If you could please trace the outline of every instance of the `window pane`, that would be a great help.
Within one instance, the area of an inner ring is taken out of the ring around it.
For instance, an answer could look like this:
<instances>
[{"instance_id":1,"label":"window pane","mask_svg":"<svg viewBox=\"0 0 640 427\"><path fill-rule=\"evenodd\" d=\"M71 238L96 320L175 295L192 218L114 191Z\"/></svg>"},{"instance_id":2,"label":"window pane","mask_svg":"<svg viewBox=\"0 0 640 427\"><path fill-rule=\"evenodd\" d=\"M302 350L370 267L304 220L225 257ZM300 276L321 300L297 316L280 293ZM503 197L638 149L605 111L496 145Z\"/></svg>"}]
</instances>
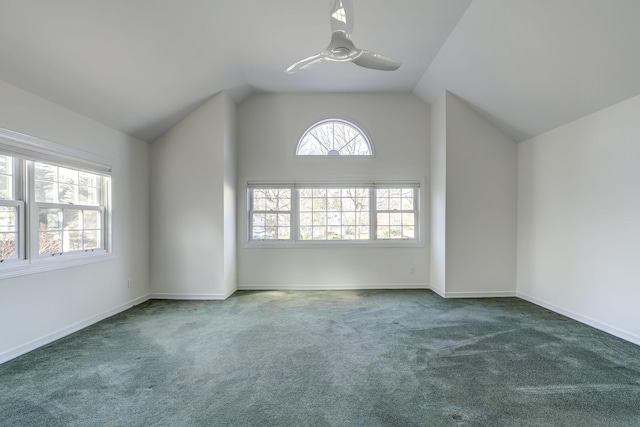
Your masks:
<instances>
[{"instance_id":1,"label":"window pane","mask_svg":"<svg viewBox=\"0 0 640 427\"><path fill-rule=\"evenodd\" d=\"M58 170L58 182L63 183L69 184L77 186L79 182L78 178L79 172L75 170L59 167Z\"/></svg>"},{"instance_id":2,"label":"window pane","mask_svg":"<svg viewBox=\"0 0 640 427\"><path fill-rule=\"evenodd\" d=\"M402 214L400 213L392 213L390 214L389 215L389 224L393 226L402 225Z\"/></svg>"},{"instance_id":3,"label":"window pane","mask_svg":"<svg viewBox=\"0 0 640 427\"><path fill-rule=\"evenodd\" d=\"M0 155L0 174L7 175L12 175L13 173L13 158L9 156L4 155Z\"/></svg>"},{"instance_id":4,"label":"window pane","mask_svg":"<svg viewBox=\"0 0 640 427\"><path fill-rule=\"evenodd\" d=\"M402 205L401 201L401 197L390 197L389 200L388 207L389 205L388 210L400 210Z\"/></svg>"},{"instance_id":5,"label":"window pane","mask_svg":"<svg viewBox=\"0 0 640 427\"><path fill-rule=\"evenodd\" d=\"M277 198L273 197L268 197L270 198L265 199L265 210L270 211L275 211L277 210L278 202Z\"/></svg>"},{"instance_id":6,"label":"window pane","mask_svg":"<svg viewBox=\"0 0 640 427\"><path fill-rule=\"evenodd\" d=\"M316 226L325 226L327 222L327 216L326 212L314 212L313 215L313 225Z\"/></svg>"},{"instance_id":7,"label":"window pane","mask_svg":"<svg viewBox=\"0 0 640 427\"><path fill-rule=\"evenodd\" d=\"M389 228L390 238L395 239L400 239L403 237L402 234L402 227L400 226L390 226Z\"/></svg>"},{"instance_id":8,"label":"window pane","mask_svg":"<svg viewBox=\"0 0 640 427\"><path fill-rule=\"evenodd\" d=\"M37 202L46 202L53 203L57 202L57 183L44 181L35 181L35 197Z\"/></svg>"},{"instance_id":9,"label":"window pane","mask_svg":"<svg viewBox=\"0 0 640 427\"><path fill-rule=\"evenodd\" d=\"M58 203L67 203L76 204L78 199L77 195L78 191L78 187L74 185L68 184L58 183Z\"/></svg>"},{"instance_id":10,"label":"window pane","mask_svg":"<svg viewBox=\"0 0 640 427\"><path fill-rule=\"evenodd\" d=\"M268 226L277 226L277 219L278 215L276 214L267 214L266 216L265 214L266 224Z\"/></svg>"},{"instance_id":11,"label":"window pane","mask_svg":"<svg viewBox=\"0 0 640 427\"><path fill-rule=\"evenodd\" d=\"M326 227L320 226L316 227L314 227L312 232L313 234L313 239L316 240L325 240L326 238Z\"/></svg>"},{"instance_id":12,"label":"window pane","mask_svg":"<svg viewBox=\"0 0 640 427\"><path fill-rule=\"evenodd\" d=\"M343 212L342 215L342 224L345 225L356 225L356 213L354 212Z\"/></svg>"},{"instance_id":13,"label":"window pane","mask_svg":"<svg viewBox=\"0 0 640 427\"><path fill-rule=\"evenodd\" d=\"M5 200L10 200L14 198L14 194L13 187L14 183L13 170L13 158L9 156L4 155L0 155L0 199Z\"/></svg>"},{"instance_id":14,"label":"window pane","mask_svg":"<svg viewBox=\"0 0 640 427\"><path fill-rule=\"evenodd\" d=\"M405 226L411 226L415 225L415 215L412 213L407 213L403 214L402 224Z\"/></svg>"},{"instance_id":15,"label":"window pane","mask_svg":"<svg viewBox=\"0 0 640 427\"><path fill-rule=\"evenodd\" d=\"M103 180L100 175L83 172L69 168L65 168L47 164L35 162L34 166L35 176L35 196L36 202L81 204L93 206L100 206L100 189Z\"/></svg>"},{"instance_id":16,"label":"window pane","mask_svg":"<svg viewBox=\"0 0 640 427\"><path fill-rule=\"evenodd\" d=\"M78 230L70 231L66 231L66 229L63 233L63 252L79 251L83 249L82 235L82 231L76 231Z\"/></svg>"},{"instance_id":17,"label":"window pane","mask_svg":"<svg viewBox=\"0 0 640 427\"><path fill-rule=\"evenodd\" d=\"M80 186L78 189L79 194L78 200L80 204L89 205L98 205L98 192L97 188L91 187Z\"/></svg>"},{"instance_id":18,"label":"window pane","mask_svg":"<svg viewBox=\"0 0 640 427\"><path fill-rule=\"evenodd\" d=\"M306 213L306 212L300 214L300 225L303 226L311 226L313 223L313 217L312 213Z\"/></svg>"},{"instance_id":19,"label":"window pane","mask_svg":"<svg viewBox=\"0 0 640 427\"><path fill-rule=\"evenodd\" d=\"M62 210L58 209L39 209L39 230L60 230L62 227Z\"/></svg>"},{"instance_id":20,"label":"window pane","mask_svg":"<svg viewBox=\"0 0 640 427\"><path fill-rule=\"evenodd\" d=\"M404 227L403 228L403 237L407 239L414 239L416 238L415 233L415 228L412 226L406 226Z\"/></svg>"},{"instance_id":21,"label":"window pane","mask_svg":"<svg viewBox=\"0 0 640 427\"><path fill-rule=\"evenodd\" d=\"M305 212L314 210L313 209L313 199L310 197L301 197L300 200L300 205L299 210Z\"/></svg>"},{"instance_id":22,"label":"window pane","mask_svg":"<svg viewBox=\"0 0 640 427\"><path fill-rule=\"evenodd\" d=\"M342 238L342 228L339 226L328 226L327 229L327 238L330 240L341 240Z\"/></svg>"},{"instance_id":23,"label":"window pane","mask_svg":"<svg viewBox=\"0 0 640 427\"><path fill-rule=\"evenodd\" d=\"M17 208L6 206L0 206L0 259L9 259L17 257L17 241L18 235L17 212Z\"/></svg>"},{"instance_id":24,"label":"window pane","mask_svg":"<svg viewBox=\"0 0 640 427\"><path fill-rule=\"evenodd\" d=\"M39 233L39 247L38 254L47 254L62 253L62 243L61 232L57 231L47 231Z\"/></svg>"},{"instance_id":25,"label":"window pane","mask_svg":"<svg viewBox=\"0 0 640 427\"><path fill-rule=\"evenodd\" d=\"M330 225L334 226L338 226L342 224L342 216L339 210L335 212L329 212L327 215L327 224Z\"/></svg>"},{"instance_id":26,"label":"window pane","mask_svg":"<svg viewBox=\"0 0 640 427\"><path fill-rule=\"evenodd\" d=\"M0 206L0 232L15 232L17 228L16 219L16 208L8 206Z\"/></svg>"},{"instance_id":27,"label":"window pane","mask_svg":"<svg viewBox=\"0 0 640 427\"><path fill-rule=\"evenodd\" d=\"M357 225L362 225L360 226L369 225L369 214L368 212L364 213L362 212L358 212L357 215Z\"/></svg>"},{"instance_id":28,"label":"window pane","mask_svg":"<svg viewBox=\"0 0 640 427\"><path fill-rule=\"evenodd\" d=\"M98 211L84 210L83 213L83 225L84 229L99 229L99 216L100 216Z\"/></svg>"},{"instance_id":29,"label":"window pane","mask_svg":"<svg viewBox=\"0 0 640 427\"><path fill-rule=\"evenodd\" d=\"M17 257L16 248L16 237L17 237L15 232L0 232L0 259L9 259Z\"/></svg>"},{"instance_id":30,"label":"window pane","mask_svg":"<svg viewBox=\"0 0 640 427\"><path fill-rule=\"evenodd\" d=\"M356 239L369 239L370 237L370 231L369 226L358 226L356 230L357 232Z\"/></svg>"},{"instance_id":31,"label":"window pane","mask_svg":"<svg viewBox=\"0 0 640 427\"><path fill-rule=\"evenodd\" d=\"M65 209L63 219L64 219L63 228L66 230L76 230L81 229L80 218L81 220L81 211L69 209Z\"/></svg>"},{"instance_id":32,"label":"window pane","mask_svg":"<svg viewBox=\"0 0 640 427\"><path fill-rule=\"evenodd\" d=\"M95 230L88 230L83 232L83 242L85 250L97 249L101 248L101 244L100 237L101 235L99 231Z\"/></svg>"},{"instance_id":33,"label":"window pane","mask_svg":"<svg viewBox=\"0 0 640 427\"><path fill-rule=\"evenodd\" d=\"M13 176L9 175L0 174L0 199L6 200L13 199Z\"/></svg>"},{"instance_id":34,"label":"window pane","mask_svg":"<svg viewBox=\"0 0 640 427\"><path fill-rule=\"evenodd\" d=\"M56 182L58 174L56 166L40 163L34 163L35 175L35 179L45 181Z\"/></svg>"},{"instance_id":35,"label":"window pane","mask_svg":"<svg viewBox=\"0 0 640 427\"><path fill-rule=\"evenodd\" d=\"M300 227L300 240L311 240L312 238L313 228L311 227Z\"/></svg>"},{"instance_id":36,"label":"window pane","mask_svg":"<svg viewBox=\"0 0 640 427\"><path fill-rule=\"evenodd\" d=\"M98 186L98 177L97 175L84 172L79 172L79 175L78 180L79 186L86 187L94 187L94 188Z\"/></svg>"},{"instance_id":37,"label":"window pane","mask_svg":"<svg viewBox=\"0 0 640 427\"><path fill-rule=\"evenodd\" d=\"M252 237L252 239L257 240L263 240L265 237L265 232L266 234L265 227L263 226L255 226L251 229L253 230Z\"/></svg>"},{"instance_id":38,"label":"window pane","mask_svg":"<svg viewBox=\"0 0 640 427\"><path fill-rule=\"evenodd\" d=\"M290 229L289 227L283 228L278 227L278 239L283 240L289 240L290 238Z\"/></svg>"},{"instance_id":39,"label":"window pane","mask_svg":"<svg viewBox=\"0 0 640 427\"><path fill-rule=\"evenodd\" d=\"M267 211L266 206L267 200L265 197L259 197L259 195L254 194L253 203L253 210L258 211ZM261 194L260 196L265 196Z\"/></svg>"}]
</instances>

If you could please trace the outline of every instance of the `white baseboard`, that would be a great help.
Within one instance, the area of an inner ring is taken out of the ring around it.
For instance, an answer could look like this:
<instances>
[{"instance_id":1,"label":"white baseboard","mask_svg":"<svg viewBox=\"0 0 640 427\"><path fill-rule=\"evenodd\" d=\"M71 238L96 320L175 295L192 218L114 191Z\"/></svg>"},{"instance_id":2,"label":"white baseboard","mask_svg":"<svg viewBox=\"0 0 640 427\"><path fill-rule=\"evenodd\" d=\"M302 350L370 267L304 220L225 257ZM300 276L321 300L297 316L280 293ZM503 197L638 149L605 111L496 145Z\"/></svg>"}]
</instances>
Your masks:
<instances>
[{"instance_id":1,"label":"white baseboard","mask_svg":"<svg viewBox=\"0 0 640 427\"><path fill-rule=\"evenodd\" d=\"M435 293L440 296L440 297L445 298L445 293L442 289L432 286L429 288Z\"/></svg>"},{"instance_id":2,"label":"white baseboard","mask_svg":"<svg viewBox=\"0 0 640 427\"><path fill-rule=\"evenodd\" d=\"M302 285L290 284L266 285L260 284L252 284L238 285L238 290L249 291L301 291L308 290L312 291L319 290L396 290L419 289L431 289L427 283L411 283L389 284L368 284L306 284Z\"/></svg>"},{"instance_id":3,"label":"white baseboard","mask_svg":"<svg viewBox=\"0 0 640 427\"><path fill-rule=\"evenodd\" d=\"M225 300L231 296L237 289L234 289L224 294L206 293L154 293L150 295L150 299L180 300Z\"/></svg>"},{"instance_id":4,"label":"white baseboard","mask_svg":"<svg viewBox=\"0 0 640 427\"><path fill-rule=\"evenodd\" d=\"M521 292L517 292L515 296L555 312L592 327L600 330L640 346L640 336L625 331L598 321L587 316L581 315L574 312L531 296Z\"/></svg>"},{"instance_id":5,"label":"white baseboard","mask_svg":"<svg viewBox=\"0 0 640 427\"><path fill-rule=\"evenodd\" d=\"M445 298L494 298L513 297L517 296L515 291L487 291L465 292L447 292L445 291L443 296L440 292L436 292Z\"/></svg>"},{"instance_id":6,"label":"white baseboard","mask_svg":"<svg viewBox=\"0 0 640 427\"><path fill-rule=\"evenodd\" d=\"M150 299L150 295L145 295L120 305L104 312L68 326L57 331L4 352L0 353L0 364L6 362L57 340L87 327L98 322L129 309L134 306L143 303Z\"/></svg>"}]
</instances>

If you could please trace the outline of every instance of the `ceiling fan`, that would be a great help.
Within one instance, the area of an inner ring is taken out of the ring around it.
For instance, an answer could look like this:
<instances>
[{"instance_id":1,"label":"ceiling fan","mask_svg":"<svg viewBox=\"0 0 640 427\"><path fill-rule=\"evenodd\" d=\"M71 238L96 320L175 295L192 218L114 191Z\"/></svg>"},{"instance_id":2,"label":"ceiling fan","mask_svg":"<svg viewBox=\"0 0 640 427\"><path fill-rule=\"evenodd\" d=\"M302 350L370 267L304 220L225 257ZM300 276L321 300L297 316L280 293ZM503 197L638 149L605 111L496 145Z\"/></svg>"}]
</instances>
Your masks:
<instances>
[{"instance_id":1,"label":"ceiling fan","mask_svg":"<svg viewBox=\"0 0 640 427\"><path fill-rule=\"evenodd\" d=\"M322 61L345 62L352 62L362 67L379 70L390 71L397 70L403 63L379 54L362 49L357 48L352 41L353 23L353 7L352 0L332 0L332 6L330 12L330 19L332 35L331 40L328 47L318 54L295 63L286 70L287 73L294 73L311 65Z\"/></svg>"}]
</instances>

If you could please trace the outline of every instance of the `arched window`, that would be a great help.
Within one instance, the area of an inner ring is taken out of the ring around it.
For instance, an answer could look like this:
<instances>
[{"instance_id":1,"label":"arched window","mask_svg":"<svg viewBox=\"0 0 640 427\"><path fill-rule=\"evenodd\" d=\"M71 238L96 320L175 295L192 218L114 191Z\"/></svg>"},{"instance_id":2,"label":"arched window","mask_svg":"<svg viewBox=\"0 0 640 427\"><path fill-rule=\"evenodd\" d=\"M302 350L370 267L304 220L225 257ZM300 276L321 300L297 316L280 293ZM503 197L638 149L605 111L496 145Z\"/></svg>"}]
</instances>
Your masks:
<instances>
[{"instance_id":1,"label":"arched window","mask_svg":"<svg viewBox=\"0 0 640 427\"><path fill-rule=\"evenodd\" d=\"M296 155L327 156L373 156L373 151L372 146L366 135L359 127L352 123L341 119L327 119L319 122L310 127L302 136L297 146Z\"/></svg>"}]
</instances>

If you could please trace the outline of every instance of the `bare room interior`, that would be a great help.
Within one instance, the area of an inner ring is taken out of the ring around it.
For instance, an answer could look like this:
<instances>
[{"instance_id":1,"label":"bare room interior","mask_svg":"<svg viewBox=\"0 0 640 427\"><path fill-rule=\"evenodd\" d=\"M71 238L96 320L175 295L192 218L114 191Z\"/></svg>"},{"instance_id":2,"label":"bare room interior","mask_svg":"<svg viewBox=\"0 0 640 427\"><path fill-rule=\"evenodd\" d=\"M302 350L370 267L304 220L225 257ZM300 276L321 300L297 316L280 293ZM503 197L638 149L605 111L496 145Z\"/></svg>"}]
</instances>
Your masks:
<instances>
[{"instance_id":1,"label":"bare room interior","mask_svg":"<svg viewBox=\"0 0 640 427\"><path fill-rule=\"evenodd\" d=\"M0 0L0 417L0 425L425 425L429 426L532 425L640 425L640 323L640 119L640 2L633 0L397 0L156 1Z\"/></svg>"}]
</instances>

